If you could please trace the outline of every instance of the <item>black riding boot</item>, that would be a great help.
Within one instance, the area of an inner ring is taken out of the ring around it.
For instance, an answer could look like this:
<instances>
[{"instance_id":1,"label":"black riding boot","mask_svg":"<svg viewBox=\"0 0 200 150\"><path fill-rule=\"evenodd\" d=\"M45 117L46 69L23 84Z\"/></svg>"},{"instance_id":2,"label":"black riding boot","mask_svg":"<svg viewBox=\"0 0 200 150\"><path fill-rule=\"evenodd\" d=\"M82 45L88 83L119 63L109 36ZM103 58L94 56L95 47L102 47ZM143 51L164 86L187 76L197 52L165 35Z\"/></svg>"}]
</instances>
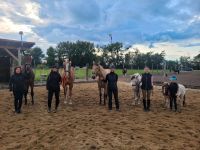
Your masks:
<instances>
[{"instance_id":1,"label":"black riding boot","mask_svg":"<svg viewBox=\"0 0 200 150\"><path fill-rule=\"evenodd\" d=\"M148 110L147 109L146 105L146 101L147 100L143 99L143 103L144 111Z\"/></svg>"},{"instance_id":2,"label":"black riding boot","mask_svg":"<svg viewBox=\"0 0 200 150\"><path fill-rule=\"evenodd\" d=\"M150 100L147 100L147 111L150 111Z\"/></svg>"}]
</instances>

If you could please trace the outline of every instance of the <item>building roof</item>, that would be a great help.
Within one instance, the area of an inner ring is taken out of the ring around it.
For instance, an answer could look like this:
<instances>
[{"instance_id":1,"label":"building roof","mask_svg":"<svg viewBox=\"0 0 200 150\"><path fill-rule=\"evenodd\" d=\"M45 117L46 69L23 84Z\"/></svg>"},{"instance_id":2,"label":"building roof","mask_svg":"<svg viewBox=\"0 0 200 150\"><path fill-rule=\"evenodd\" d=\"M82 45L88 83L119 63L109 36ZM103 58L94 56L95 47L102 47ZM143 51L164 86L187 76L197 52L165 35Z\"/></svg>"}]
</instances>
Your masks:
<instances>
[{"instance_id":1,"label":"building roof","mask_svg":"<svg viewBox=\"0 0 200 150\"><path fill-rule=\"evenodd\" d=\"M33 42L29 42L23 41L23 48L22 46L22 42L21 41L6 39L1 39L0 37L0 48L14 49L18 50L17 49L22 47L22 49L27 50L25 49L29 49L35 45L35 43Z\"/></svg>"}]
</instances>

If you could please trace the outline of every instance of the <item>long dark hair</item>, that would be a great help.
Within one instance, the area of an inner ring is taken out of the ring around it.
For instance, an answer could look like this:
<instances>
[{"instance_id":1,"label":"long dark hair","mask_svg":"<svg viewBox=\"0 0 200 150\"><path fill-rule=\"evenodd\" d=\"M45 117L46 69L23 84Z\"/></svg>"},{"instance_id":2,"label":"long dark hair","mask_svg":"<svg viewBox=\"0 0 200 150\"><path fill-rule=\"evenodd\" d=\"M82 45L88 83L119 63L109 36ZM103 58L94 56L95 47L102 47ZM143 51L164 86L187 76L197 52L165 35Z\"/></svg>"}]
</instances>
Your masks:
<instances>
[{"instance_id":1,"label":"long dark hair","mask_svg":"<svg viewBox=\"0 0 200 150\"><path fill-rule=\"evenodd\" d=\"M14 68L14 74L16 74L16 71L19 67L20 69L20 75L22 72L22 70L21 66L18 66Z\"/></svg>"}]
</instances>

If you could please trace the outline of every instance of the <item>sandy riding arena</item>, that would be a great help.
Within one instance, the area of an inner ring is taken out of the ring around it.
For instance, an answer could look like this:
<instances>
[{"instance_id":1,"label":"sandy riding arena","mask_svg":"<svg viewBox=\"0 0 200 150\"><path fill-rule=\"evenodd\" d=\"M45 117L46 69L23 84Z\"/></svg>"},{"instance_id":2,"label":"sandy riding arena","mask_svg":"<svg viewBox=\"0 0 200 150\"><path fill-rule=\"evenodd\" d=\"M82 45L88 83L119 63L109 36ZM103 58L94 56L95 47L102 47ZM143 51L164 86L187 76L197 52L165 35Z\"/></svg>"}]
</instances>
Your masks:
<instances>
[{"instance_id":1,"label":"sandy riding arena","mask_svg":"<svg viewBox=\"0 0 200 150\"><path fill-rule=\"evenodd\" d=\"M17 150L15 149L53 149L82 150L86 149L127 150L170 150L168 149L177 150L200 150L200 90L188 90L187 95L187 106L183 108L181 113L170 112L169 110L162 107L162 96L159 88L155 88L152 104L152 112L143 112L141 106L132 106L132 96L131 87L125 83L119 83L119 96L121 104L121 112L116 112L114 108L110 113L105 106L99 106L98 92L96 83L89 83L87 84L75 84L73 91L73 106L68 106L63 103L63 92L61 95L61 103L57 113L47 113L47 93L45 87L37 87L35 90L35 105L32 107L30 100L28 105L23 107L22 114L16 115L13 112L13 100L8 90L0 90L0 150L9 149Z\"/></svg>"}]
</instances>

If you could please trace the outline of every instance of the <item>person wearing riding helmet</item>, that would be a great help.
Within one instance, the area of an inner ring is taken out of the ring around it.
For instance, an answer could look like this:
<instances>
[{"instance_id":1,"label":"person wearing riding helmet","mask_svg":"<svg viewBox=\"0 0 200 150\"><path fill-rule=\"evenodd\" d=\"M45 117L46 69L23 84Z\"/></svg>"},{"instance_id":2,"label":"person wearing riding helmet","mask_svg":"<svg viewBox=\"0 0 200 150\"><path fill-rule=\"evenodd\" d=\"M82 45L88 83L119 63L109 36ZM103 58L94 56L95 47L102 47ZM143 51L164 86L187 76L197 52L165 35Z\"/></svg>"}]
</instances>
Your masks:
<instances>
[{"instance_id":1,"label":"person wearing riding helmet","mask_svg":"<svg viewBox=\"0 0 200 150\"><path fill-rule=\"evenodd\" d=\"M143 103L144 111L150 111L150 106L151 98L150 100L151 93L153 89L153 78L151 72L150 74L150 70L149 67L145 67L144 69L144 73L142 75L141 83L142 83L141 87L143 96Z\"/></svg>"},{"instance_id":2,"label":"person wearing riding helmet","mask_svg":"<svg viewBox=\"0 0 200 150\"><path fill-rule=\"evenodd\" d=\"M115 68L112 64L110 67L110 72L111 73L107 74L106 79L107 84L108 82L108 92L109 102L108 104L109 110L112 110L112 94L114 95L115 103L117 112L118 110L119 112L119 107L118 92L117 82L118 80L118 76L115 72Z\"/></svg>"},{"instance_id":3,"label":"person wearing riding helmet","mask_svg":"<svg viewBox=\"0 0 200 150\"><path fill-rule=\"evenodd\" d=\"M59 104L60 99L59 101L60 87L61 81L61 77L58 71L57 66L53 66L51 69L51 71L47 79L46 87L48 91L48 111L50 114L51 110L51 106L53 95L54 94L55 94L56 102L55 107L55 111L53 112L56 112Z\"/></svg>"},{"instance_id":4,"label":"person wearing riding helmet","mask_svg":"<svg viewBox=\"0 0 200 150\"><path fill-rule=\"evenodd\" d=\"M23 96L25 89L25 79L23 75L22 76L22 72L21 67L17 67L14 69L14 73L11 77L9 83L9 88L11 92L13 92L14 97L14 101L15 113L19 113L17 114L21 113L22 102Z\"/></svg>"},{"instance_id":5,"label":"person wearing riding helmet","mask_svg":"<svg viewBox=\"0 0 200 150\"><path fill-rule=\"evenodd\" d=\"M170 77L169 80L171 81L169 85L170 97L170 108L172 111L173 107L173 103L174 105L175 111L177 111L177 99L178 85L176 81L177 81L177 77L174 75Z\"/></svg>"}]
</instances>

